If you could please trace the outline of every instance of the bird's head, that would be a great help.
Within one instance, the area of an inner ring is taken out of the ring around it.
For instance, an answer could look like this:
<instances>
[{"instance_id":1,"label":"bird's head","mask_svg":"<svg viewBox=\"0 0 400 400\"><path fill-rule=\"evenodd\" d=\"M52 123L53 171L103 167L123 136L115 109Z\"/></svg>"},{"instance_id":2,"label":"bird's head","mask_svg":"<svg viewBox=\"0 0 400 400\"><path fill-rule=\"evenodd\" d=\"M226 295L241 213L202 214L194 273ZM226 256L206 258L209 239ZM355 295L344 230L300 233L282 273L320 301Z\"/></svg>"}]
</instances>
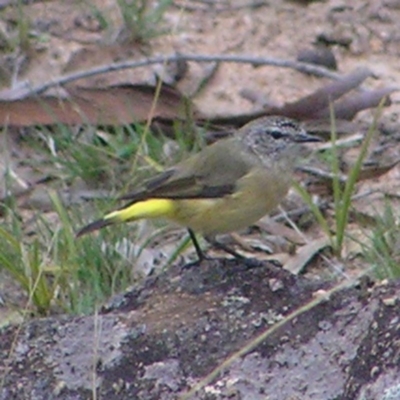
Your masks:
<instances>
[{"instance_id":1,"label":"bird's head","mask_svg":"<svg viewBox=\"0 0 400 400\"><path fill-rule=\"evenodd\" d=\"M322 141L319 137L308 134L304 128L296 121L292 119L280 116L270 116L257 119L247 124L241 128L243 145L248 146L258 157L267 162L277 160L290 163L294 161L299 157L305 156L308 152L304 145L305 143Z\"/></svg>"}]
</instances>

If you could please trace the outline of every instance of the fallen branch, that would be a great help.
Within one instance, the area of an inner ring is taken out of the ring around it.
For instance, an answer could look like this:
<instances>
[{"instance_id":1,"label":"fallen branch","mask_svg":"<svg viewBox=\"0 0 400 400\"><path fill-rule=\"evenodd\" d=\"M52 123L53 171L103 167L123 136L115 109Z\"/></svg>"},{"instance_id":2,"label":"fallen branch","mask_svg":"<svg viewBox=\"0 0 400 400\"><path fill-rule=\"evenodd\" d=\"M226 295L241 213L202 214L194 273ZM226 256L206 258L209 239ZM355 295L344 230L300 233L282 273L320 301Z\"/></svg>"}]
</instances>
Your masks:
<instances>
[{"instance_id":1,"label":"fallen branch","mask_svg":"<svg viewBox=\"0 0 400 400\"><path fill-rule=\"evenodd\" d=\"M341 75L331 71L323 67L301 62L265 57L259 57L232 55L188 55L178 54L180 55L154 57L141 60L132 60L109 64L65 75L55 80L28 89L25 95L38 95L53 87L64 85L77 80L90 77L101 74L126 69L142 67L155 64L159 64L182 61L207 62L228 62L250 64L256 67L267 65L285 68L289 68L294 69L300 72L310 74L321 77L325 77L336 80L341 78Z\"/></svg>"}]
</instances>

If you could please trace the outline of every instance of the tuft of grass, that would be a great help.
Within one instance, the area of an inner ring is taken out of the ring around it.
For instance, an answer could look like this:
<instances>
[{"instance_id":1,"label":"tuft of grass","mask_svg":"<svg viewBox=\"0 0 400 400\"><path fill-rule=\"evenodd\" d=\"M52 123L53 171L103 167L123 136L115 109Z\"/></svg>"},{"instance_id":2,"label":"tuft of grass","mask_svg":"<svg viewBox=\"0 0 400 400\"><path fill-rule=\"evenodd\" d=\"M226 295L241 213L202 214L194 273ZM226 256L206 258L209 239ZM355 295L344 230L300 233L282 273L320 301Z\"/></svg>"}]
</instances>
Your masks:
<instances>
[{"instance_id":1,"label":"tuft of grass","mask_svg":"<svg viewBox=\"0 0 400 400\"><path fill-rule=\"evenodd\" d=\"M126 234L126 228L120 229L116 232L108 231L76 240L73 227L73 213L67 211L56 194L52 192L51 197L60 221L59 227L55 229L49 229L50 237L54 244L51 248L51 257L53 261L53 273L57 273L61 296L61 304L66 305L69 312L78 313L92 312L97 305L109 297L125 288L132 283L130 277L131 272L129 262L116 251L115 243L118 238L117 234Z\"/></svg>"},{"instance_id":2,"label":"tuft of grass","mask_svg":"<svg viewBox=\"0 0 400 400\"><path fill-rule=\"evenodd\" d=\"M383 104L383 100L378 107L371 124L361 145L359 154L354 164L350 170L345 184L341 186L340 177L340 172L338 150L336 145L337 137L335 125L335 119L333 114L333 110L331 107L331 136L332 146L331 169L334 175L332 184L333 188L334 226L332 230L329 222L318 207L313 201L309 193L302 187L295 182L295 187L310 208L320 226L324 232L329 238L334 255L340 259L342 255L343 246L350 212L352 198L361 169L369 148L372 139L377 129L378 121L382 112Z\"/></svg>"},{"instance_id":3,"label":"tuft of grass","mask_svg":"<svg viewBox=\"0 0 400 400\"><path fill-rule=\"evenodd\" d=\"M26 141L35 152L42 155L41 159L31 162L26 160L33 168L45 170L49 165L56 168L51 168L51 173L66 183L71 183L77 178L82 179L90 185L97 187L102 187L105 181L108 185L112 182L112 189L118 190L125 187L127 183L133 184L151 174L162 169L161 165L174 162L176 158L170 159L165 155L164 146L167 140L165 137L151 133L147 135L140 124L123 126L105 130L99 129L89 126L82 128L79 132L75 132L69 127L61 124L50 129L43 127L39 127L34 138L27 136ZM130 174L130 160L137 160ZM40 136L40 141L37 140L36 136Z\"/></svg>"},{"instance_id":4,"label":"tuft of grass","mask_svg":"<svg viewBox=\"0 0 400 400\"><path fill-rule=\"evenodd\" d=\"M162 26L164 15L168 8L173 2L172 0L159 0L151 2L147 0L116 0L122 16L125 30L128 34L128 40L134 42L145 43L150 39L163 34L166 32Z\"/></svg>"},{"instance_id":5,"label":"tuft of grass","mask_svg":"<svg viewBox=\"0 0 400 400\"><path fill-rule=\"evenodd\" d=\"M163 22L165 14L169 7L173 4L173 0L117 0L116 5L122 19L122 28L116 30L112 23L112 19L108 16L106 11L101 9L92 2L87 0L83 0L83 12L88 12L98 23L100 29L108 32L114 42L116 37L123 41L144 44L153 38L161 35L167 32Z\"/></svg>"},{"instance_id":6,"label":"tuft of grass","mask_svg":"<svg viewBox=\"0 0 400 400\"><path fill-rule=\"evenodd\" d=\"M371 265L374 275L379 279L398 279L400 276L400 253L399 248L400 242L400 226L398 221L394 214L392 207L388 202L386 202L383 214L376 217L377 222L371 233L369 244L362 243L364 259Z\"/></svg>"},{"instance_id":7,"label":"tuft of grass","mask_svg":"<svg viewBox=\"0 0 400 400\"><path fill-rule=\"evenodd\" d=\"M41 265L39 255L38 243L36 241L29 246L22 245L19 239L19 235L15 235L11 232L0 226L0 263L2 267L7 270L20 285L23 291L28 293L29 303L33 303L39 313L45 313L49 306L51 299L51 295L48 291L49 287L43 283Z\"/></svg>"},{"instance_id":8,"label":"tuft of grass","mask_svg":"<svg viewBox=\"0 0 400 400\"><path fill-rule=\"evenodd\" d=\"M49 222L48 216L38 209L28 216L34 223L33 233L28 237L24 231L16 200L10 195L3 207L3 217L0 221L0 268L6 269L14 278L30 300L27 309L41 315L60 311L74 314L89 313L114 294L120 292L133 283L135 276L132 272L136 259L147 242L143 235L139 235L138 224L122 224L76 240L74 230L116 207L112 195L107 199L69 204L68 208L62 197L53 189L49 194L51 207L57 215L57 223ZM60 125L50 130L44 127L37 127L34 135L27 135L21 138L20 146L28 146L35 156L30 160L24 160L24 164L46 175L51 171L52 187L74 194L74 181L83 179L92 188L116 192L136 184L161 169L161 165L177 163L178 159L187 155L188 149L192 147L192 138L181 133L180 140L173 144L178 147L172 152L165 152L165 146L171 142L168 138L148 132L140 125L122 127L107 131L88 126L76 132L70 128ZM136 250L131 255L120 250L123 240ZM170 259L177 257L184 248L177 243L177 249ZM150 232L147 240L158 233ZM134 170L131 162L137 158Z\"/></svg>"},{"instance_id":9,"label":"tuft of grass","mask_svg":"<svg viewBox=\"0 0 400 400\"><path fill-rule=\"evenodd\" d=\"M110 22L108 18L107 17L106 13L102 12L102 10L95 4L92 1L84 0L82 4L84 6L82 11L85 12L89 12L89 15L93 17L98 23L101 30L106 30L110 28Z\"/></svg>"},{"instance_id":10,"label":"tuft of grass","mask_svg":"<svg viewBox=\"0 0 400 400\"><path fill-rule=\"evenodd\" d=\"M9 273L19 284L21 288L27 295L29 300L26 308L40 315L47 315L52 312L59 311L76 314L89 313L98 305L114 294L119 292L132 283L131 276L130 262L121 256L113 245L121 233L121 229L114 233L114 237L110 237L113 232L104 232L100 235L89 236L81 240L76 240L72 225L78 225L78 215L67 212L56 193L52 192L50 196L60 221L56 226L52 226L46 221L38 217L34 239L30 241L25 237L19 221L16 215L11 216L11 228L0 224L0 267L6 269ZM126 235L126 230L122 229L122 233Z\"/></svg>"},{"instance_id":11,"label":"tuft of grass","mask_svg":"<svg viewBox=\"0 0 400 400\"><path fill-rule=\"evenodd\" d=\"M27 12L24 11L23 2L22 0L18 0L18 1L15 5L17 12L18 17L17 21L18 41L18 45L23 51L27 51L31 48L30 37L31 22Z\"/></svg>"},{"instance_id":12,"label":"tuft of grass","mask_svg":"<svg viewBox=\"0 0 400 400\"><path fill-rule=\"evenodd\" d=\"M31 41L33 37L31 31L31 20L29 15L24 8L24 0L18 0L11 5L15 11L13 19L8 21L9 23L6 30L0 29L0 48L3 53L11 53L17 51L28 52L31 48Z\"/></svg>"}]
</instances>

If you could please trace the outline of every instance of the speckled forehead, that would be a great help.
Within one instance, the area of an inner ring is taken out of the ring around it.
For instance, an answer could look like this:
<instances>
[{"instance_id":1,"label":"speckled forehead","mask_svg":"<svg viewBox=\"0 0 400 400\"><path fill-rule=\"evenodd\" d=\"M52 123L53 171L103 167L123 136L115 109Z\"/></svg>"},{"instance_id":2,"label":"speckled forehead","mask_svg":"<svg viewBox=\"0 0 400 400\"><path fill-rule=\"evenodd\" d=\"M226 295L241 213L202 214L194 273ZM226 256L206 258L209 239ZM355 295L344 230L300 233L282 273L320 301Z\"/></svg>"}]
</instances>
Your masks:
<instances>
[{"instance_id":1,"label":"speckled forehead","mask_svg":"<svg viewBox=\"0 0 400 400\"><path fill-rule=\"evenodd\" d=\"M283 119L275 121L275 126L276 126L285 130L292 131L297 131L300 129L301 129L299 125L296 121L288 119Z\"/></svg>"},{"instance_id":2,"label":"speckled forehead","mask_svg":"<svg viewBox=\"0 0 400 400\"><path fill-rule=\"evenodd\" d=\"M296 133L302 129L296 121L290 119L277 117L278 118L267 117L264 124L262 120L257 121L254 125L249 127L249 133L256 134L261 134L278 129L288 133Z\"/></svg>"}]
</instances>

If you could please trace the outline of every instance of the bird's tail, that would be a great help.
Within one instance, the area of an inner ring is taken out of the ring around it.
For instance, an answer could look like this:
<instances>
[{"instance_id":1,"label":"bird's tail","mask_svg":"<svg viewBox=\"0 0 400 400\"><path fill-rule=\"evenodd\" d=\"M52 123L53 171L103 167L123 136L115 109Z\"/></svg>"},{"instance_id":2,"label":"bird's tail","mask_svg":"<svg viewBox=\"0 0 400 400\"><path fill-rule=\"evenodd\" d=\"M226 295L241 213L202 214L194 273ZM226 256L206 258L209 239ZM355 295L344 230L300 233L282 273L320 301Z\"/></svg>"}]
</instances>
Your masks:
<instances>
[{"instance_id":1,"label":"bird's tail","mask_svg":"<svg viewBox=\"0 0 400 400\"><path fill-rule=\"evenodd\" d=\"M95 221L85 226L79 230L76 234L77 238L88 233L98 230L114 223L110 220L108 220L103 218Z\"/></svg>"},{"instance_id":2,"label":"bird's tail","mask_svg":"<svg viewBox=\"0 0 400 400\"><path fill-rule=\"evenodd\" d=\"M136 203L130 204L106 215L101 219L95 221L85 226L77 232L76 237L79 237L83 235L116 223L126 222L146 218L156 218L163 217L167 218L172 216L175 210L175 204L174 200L168 199L147 199L149 200L140 201Z\"/></svg>"}]
</instances>

